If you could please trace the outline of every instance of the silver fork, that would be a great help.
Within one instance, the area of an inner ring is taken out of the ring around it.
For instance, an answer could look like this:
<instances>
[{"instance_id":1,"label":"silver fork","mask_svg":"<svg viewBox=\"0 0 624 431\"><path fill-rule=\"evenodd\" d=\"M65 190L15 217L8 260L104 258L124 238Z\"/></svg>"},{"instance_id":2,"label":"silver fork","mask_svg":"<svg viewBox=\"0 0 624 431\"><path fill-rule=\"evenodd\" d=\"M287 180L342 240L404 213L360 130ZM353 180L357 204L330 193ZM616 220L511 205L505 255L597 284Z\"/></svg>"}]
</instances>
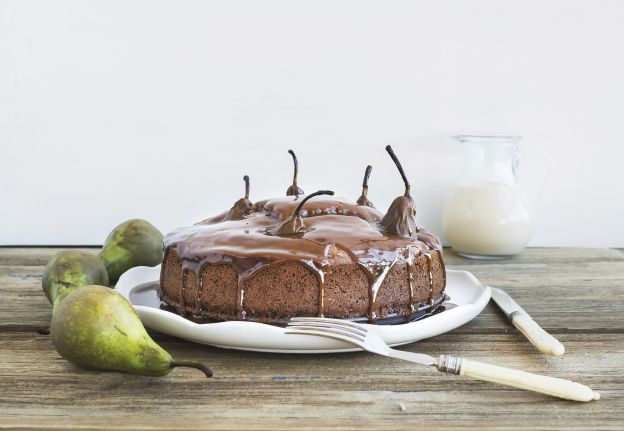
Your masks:
<instances>
[{"instance_id":1,"label":"silver fork","mask_svg":"<svg viewBox=\"0 0 624 431\"><path fill-rule=\"evenodd\" d=\"M358 346L367 351L378 354L408 361L422 365L435 366L440 372L470 377L480 380L537 392L556 397L577 401L597 400L601 397L599 393L584 385L563 379L529 373L522 371L474 361L449 355L440 355L437 359L428 355L397 350L390 348L380 336L362 325L352 322L338 319L307 317L297 317L290 320L285 330L286 334L296 334L313 335L341 340Z\"/></svg>"}]
</instances>

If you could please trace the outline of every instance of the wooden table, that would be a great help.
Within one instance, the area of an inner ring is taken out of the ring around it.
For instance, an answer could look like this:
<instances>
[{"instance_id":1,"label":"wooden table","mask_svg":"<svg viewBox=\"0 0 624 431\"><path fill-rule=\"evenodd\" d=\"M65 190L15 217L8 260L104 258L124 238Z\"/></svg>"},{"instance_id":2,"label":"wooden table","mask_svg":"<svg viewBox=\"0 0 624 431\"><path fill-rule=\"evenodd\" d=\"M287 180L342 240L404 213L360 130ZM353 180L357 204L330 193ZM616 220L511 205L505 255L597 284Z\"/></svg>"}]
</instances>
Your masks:
<instances>
[{"instance_id":1,"label":"wooden table","mask_svg":"<svg viewBox=\"0 0 624 431\"><path fill-rule=\"evenodd\" d=\"M530 249L514 259L490 262L469 261L446 251L447 264L450 268L471 270L483 283L506 288L544 328L560 339L567 349L564 357L552 358L540 354L514 329L492 303L472 322L450 333L403 347L436 355L445 352L582 382L601 392L600 402L576 403L448 375L400 361L364 353L302 356L238 352L197 345L156 333L153 337L175 356L193 357L208 362L216 372L214 379L205 379L194 369L177 369L164 379L79 369L59 357L47 336L36 332L50 323L51 309L41 289L40 280L44 264L58 249L40 248L0 248L0 428L91 429L331 429L522 429L624 429L624 316L624 252L616 249Z\"/></svg>"}]
</instances>

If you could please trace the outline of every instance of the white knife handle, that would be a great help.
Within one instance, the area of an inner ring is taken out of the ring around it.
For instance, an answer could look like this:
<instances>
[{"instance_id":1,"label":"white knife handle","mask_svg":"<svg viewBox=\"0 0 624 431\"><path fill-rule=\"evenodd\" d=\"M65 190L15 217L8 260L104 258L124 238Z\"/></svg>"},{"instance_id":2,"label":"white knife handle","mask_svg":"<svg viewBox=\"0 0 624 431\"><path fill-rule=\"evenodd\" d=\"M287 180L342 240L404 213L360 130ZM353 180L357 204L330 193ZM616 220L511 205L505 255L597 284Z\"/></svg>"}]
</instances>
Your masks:
<instances>
[{"instance_id":1,"label":"white knife handle","mask_svg":"<svg viewBox=\"0 0 624 431\"><path fill-rule=\"evenodd\" d=\"M498 384L546 394L552 396L570 400L587 402L601 398L599 393L584 385L563 379L540 375L465 359L442 355L439 360L438 369L445 372L456 374ZM445 367L450 365L450 369Z\"/></svg>"},{"instance_id":2,"label":"white knife handle","mask_svg":"<svg viewBox=\"0 0 624 431\"><path fill-rule=\"evenodd\" d=\"M546 354L554 356L564 355L565 350L564 346L555 338L538 325L530 316L519 313L514 313L511 317L512 324L540 351Z\"/></svg>"}]
</instances>

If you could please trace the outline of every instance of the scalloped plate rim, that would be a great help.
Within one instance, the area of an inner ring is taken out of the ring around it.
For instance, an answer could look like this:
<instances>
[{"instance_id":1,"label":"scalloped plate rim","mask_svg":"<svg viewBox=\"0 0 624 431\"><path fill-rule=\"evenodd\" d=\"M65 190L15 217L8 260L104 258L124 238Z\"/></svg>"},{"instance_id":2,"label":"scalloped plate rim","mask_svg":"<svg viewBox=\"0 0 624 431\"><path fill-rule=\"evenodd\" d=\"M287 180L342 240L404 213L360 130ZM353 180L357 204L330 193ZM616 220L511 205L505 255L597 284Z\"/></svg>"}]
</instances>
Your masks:
<instances>
[{"instance_id":1,"label":"scalloped plate rim","mask_svg":"<svg viewBox=\"0 0 624 431\"><path fill-rule=\"evenodd\" d=\"M198 324L169 311L145 305L132 304L145 325L160 332L193 342L228 349L276 353L337 353L359 351L363 350L341 341L312 335L285 334L282 327L255 322L239 321L232 321ZM476 277L468 271L447 269L447 293L456 307L416 321L398 325L376 325L364 324L367 328L375 331L392 347L411 343L448 332L467 323L480 314L487 304L491 295L490 288L480 283ZM130 269L121 276L115 288L121 294L132 303L130 296L135 290L159 283L160 265L153 267L140 266Z\"/></svg>"}]
</instances>

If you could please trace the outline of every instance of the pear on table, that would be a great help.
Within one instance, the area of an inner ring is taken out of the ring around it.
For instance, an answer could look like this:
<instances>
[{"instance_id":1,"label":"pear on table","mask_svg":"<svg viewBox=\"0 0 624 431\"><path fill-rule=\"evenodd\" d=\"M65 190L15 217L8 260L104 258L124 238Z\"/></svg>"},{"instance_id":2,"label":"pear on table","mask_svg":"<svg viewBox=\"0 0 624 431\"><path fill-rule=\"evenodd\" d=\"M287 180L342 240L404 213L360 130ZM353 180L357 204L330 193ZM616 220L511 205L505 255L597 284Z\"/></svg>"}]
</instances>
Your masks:
<instances>
[{"instance_id":1,"label":"pear on table","mask_svg":"<svg viewBox=\"0 0 624 431\"><path fill-rule=\"evenodd\" d=\"M403 196L399 196L394 200L380 223L381 230L388 235L413 239L417 239L418 230L415 222L416 211L415 204L410 194L410 185L399 161L389 144L386 149L399 171L405 185L405 191Z\"/></svg>"},{"instance_id":2,"label":"pear on table","mask_svg":"<svg viewBox=\"0 0 624 431\"><path fill-rule=\"evenodd\" d=\"M131 219L119 225L113 229L106 239L103 248L98 255L106 268L111 283L116 282L123 273L129 269L138 266L154 266L162 263L163 253L163 235L157 228L145 220L139 219Z\"/></svg>"},{"instance_id":3,"label":"pear on table","mask_svg":"<svg viewBox=\"0 0 624 431\"><path fill-rule=\"evenodd\" d=\"M99 258L93 254L87 252L76 250L65 250L54 255L47 264L43 272L42 283L42 287L54 310L60 302L69 294L78 288L88 285L97 285L108 286L109 282L107 270Z\"/></svg>"},{"instance_id":4,"label":"pear on table","mask_svg":"<svg viewBox=\"0 0 624 431\"><path fill-rule=\"evenodd\" d=\"M204 372L206 376L211 377L213 372L202 363L176 360L150 338L131 304L122 296L114 290L100 286L84 286L70 293L59 305L53 315L50 331L53 344L60 355L67 360L81 367L104 370L112 370L150 376L163 376L171 372L173 368L182 366L196 368Z\"/></svg>"}]
</instances>

